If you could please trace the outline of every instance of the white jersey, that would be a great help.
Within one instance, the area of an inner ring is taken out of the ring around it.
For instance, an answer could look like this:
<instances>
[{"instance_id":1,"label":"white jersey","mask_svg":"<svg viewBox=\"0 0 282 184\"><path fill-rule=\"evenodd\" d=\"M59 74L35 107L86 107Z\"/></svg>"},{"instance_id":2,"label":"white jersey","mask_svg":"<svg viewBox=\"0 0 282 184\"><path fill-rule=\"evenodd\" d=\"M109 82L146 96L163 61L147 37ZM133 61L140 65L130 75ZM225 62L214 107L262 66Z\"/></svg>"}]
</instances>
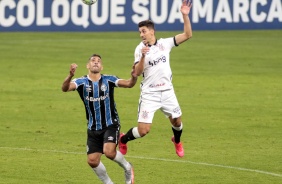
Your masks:
<instances>
[{"instance_id":1,"label":"white jersey","mask_svg":"<svg viewBox=\"0 0 282 184\"><path fill-rule=\"evenodd\" d=\"M143 75L143 79L140 85L141 90L142 92L161 91L171 89L173 88L172 81L172 73L170 65L170 53L171 49L175 46L177 46L174 37L169 37L171 38L164 38L158 39L154 45L149 46L150 48L149 52L146 54L145 58ZM143 42L142 42L136 47L135 52L135 63L139 62L142 55L141 50L145 46Z\"/></svg>"}]
</instances>

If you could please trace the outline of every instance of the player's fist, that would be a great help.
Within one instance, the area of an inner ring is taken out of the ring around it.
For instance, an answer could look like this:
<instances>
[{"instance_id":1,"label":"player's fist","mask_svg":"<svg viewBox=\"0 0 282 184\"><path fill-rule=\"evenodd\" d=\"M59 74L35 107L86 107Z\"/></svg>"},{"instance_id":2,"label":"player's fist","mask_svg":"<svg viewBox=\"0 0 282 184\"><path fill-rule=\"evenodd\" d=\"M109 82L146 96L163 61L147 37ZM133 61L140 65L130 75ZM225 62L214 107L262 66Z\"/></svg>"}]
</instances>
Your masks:
<instances>
[{"instance_id":1,"label":"player's fist","mask_svg":"<svg viewBox=\"0 0 282 184\"><path fill-rule=\"evenodd\" d=\"M145 56L150 50L149 46L148 45L147 43L144 48L143 46L141 50L142 56Z\"/></svg>"},{"instance_id":2,"label":"player's fist","mask_svg":"<svg viewBox=\"0 0 282 184\"><path fill-rule=\"evenodd\" d=\"M70 75L74 76L76 69L78 66L78 65L74 63L70 65Z\"/></svg>"}]
</instances>

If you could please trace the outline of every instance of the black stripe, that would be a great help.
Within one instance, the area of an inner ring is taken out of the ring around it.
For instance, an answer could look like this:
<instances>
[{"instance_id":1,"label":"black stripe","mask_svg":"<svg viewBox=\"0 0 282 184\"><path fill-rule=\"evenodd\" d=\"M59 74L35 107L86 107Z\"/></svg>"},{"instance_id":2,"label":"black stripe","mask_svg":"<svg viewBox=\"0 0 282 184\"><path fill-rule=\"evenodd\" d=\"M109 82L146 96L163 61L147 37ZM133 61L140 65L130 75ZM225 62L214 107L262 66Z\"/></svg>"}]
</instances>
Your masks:
<instances>
[{"instance_id":1,"label":"black stripe","mask_svg":"<svg viewBox=\"0 0 282 184\"><path fill-rule=\"evenodd\" d=\"M101 119L102 129L106 127L106 118L105 107L104 102L105 104L105 100L101 100L99 101L100 105L100 109ZM99 81L99 97L105 96L106 93L105 92L101 90L101 87L103 83L103 77L102 75Z\"/></svg>"},{"instance_id":2,"label":"black stripe","mask_svg":"<svg viewBox=\"0 0 282 184\"><path fill-rule=\"evenodd\" d=\"M119 120L118 119L117 112L115 107L114 94L114 85L116 84L112 83L109 83L110 90L109 91L110 102L111 116L112 123L115 123L116 122L115 119Z\"/></svg>"},{"instance_id":3,"label":"black stripe","mask_svg":"<svg viewBox=\"0 0 282 184\"><path fill-rule=\"evenodd\" d=\"M93 123L91 128L92 130L96 130L96 120L95 113L94 102L91 102L90 99L90 97L94 98L94 90L92 81L88 79L89 86L91 90L88 92L89 100L89 101L88 101L91 114L89 115L92 115L93 119Z\"/></svg>"},{"instance_id":4,"label":"black stripe","mask_svg":"<svg viewBox=\"0 0 282 184\"><path fill-rule=\"evenodd\" d=\"M174 45L177 46L179 45L176 43L176 38L174 36Z\"/></svg>"},{"instance_id":5,"label":"black stripe","mask_svg":"<svg viewBox=\"0 0 282 184\"><path fill-rule=\"evenodd\" d=\"M84 92L83 88L84 90L84 85L80 85L79 87L78 85L77 91L82 101L83 102L84 102ZM89 115L86 105L83 103L85 108L86 115L86 119L89 120Z\"/></svg>"}]
</instances>

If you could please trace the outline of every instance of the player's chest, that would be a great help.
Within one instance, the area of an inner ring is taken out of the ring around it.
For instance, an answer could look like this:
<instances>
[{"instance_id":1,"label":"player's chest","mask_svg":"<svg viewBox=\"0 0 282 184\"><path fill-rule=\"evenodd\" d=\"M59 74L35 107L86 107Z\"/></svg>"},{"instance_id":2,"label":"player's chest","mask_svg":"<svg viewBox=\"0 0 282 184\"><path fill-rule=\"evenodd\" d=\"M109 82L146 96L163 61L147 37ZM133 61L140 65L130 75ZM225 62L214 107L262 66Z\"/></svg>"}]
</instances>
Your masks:
<instances>
[{"instance_id":1,"label":"player's chest","mask_svg":"<svg viewBox=\"0 0 282 184\"><path fill-rule=\"evenodd\" d=\"M153 45L149 47L149 51L146 56L148 58L154 59L159 57L160 55L164 55L170 52L170 49L169 51L165 44L159 43L157 45Z\"/></svg>"},{"instance_id":2,"label":"player's chest","mask_svg":"<svg viewBox=\"0 0 282 184\"><path fill-rule=\"evenodd\" d=\"M158 65L162 63L166 63L168 57L169 51L168 51L163 48L158 47L154 46L155 47L150 47L150 51L147 54L145 58L145 65L150 66L154 66Z\"/></svg>"},{"instance_id":3,"label":"player's chest","mask_svg":"<svg viewBox=\"0 0 282 184\"><path fill-rule=\"evenodd\" d=\"M99 81L97 82L91 82L85 85L84 84L84 89L86 92L99 94L102 93L102 94L110 90L110 87L108 83L103 81Z\"/></svg>"}]
</instances>

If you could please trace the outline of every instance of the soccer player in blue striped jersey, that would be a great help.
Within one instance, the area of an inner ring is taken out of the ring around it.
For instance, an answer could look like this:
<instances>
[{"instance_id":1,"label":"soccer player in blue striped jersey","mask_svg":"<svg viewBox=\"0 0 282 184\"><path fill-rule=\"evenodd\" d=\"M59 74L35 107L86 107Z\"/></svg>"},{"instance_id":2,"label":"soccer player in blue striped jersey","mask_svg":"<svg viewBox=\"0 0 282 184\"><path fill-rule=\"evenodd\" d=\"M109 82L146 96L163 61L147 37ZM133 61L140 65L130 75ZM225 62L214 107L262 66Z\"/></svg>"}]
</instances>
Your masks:
<instances>
[{"instance_id":1,"label":"soccer player in blue striped jersey","mask_svg":"<svg viewBox=\"0 0 282 184\"><path fill-rule=\"evenodd\" d=\"M101 161L102 154L119 164L124 169L125 175L125 184L134 184L134 174L132 165L124 158L123 154L116 150L118 142L120 130L120 122L114 99L114 88L116 87L131 88L136 84L137 78L134 67L131 73L131 78L127 80L119 78L113 75L104 75L100 73L103 68L101 55L93 54L89 59L88 64L87 62L88 75L78 78L72 79L78 66L74 62L70 67L70 72L62 84L62 91L67 92L76 90L78 93L84 105L86 113L86 118L88 123L87 136L88 134L87 143L87 147L88 163L101 181L105 184L112 184L112 181L108 175L105 167Z\"/></svg>"}]
</instances>

